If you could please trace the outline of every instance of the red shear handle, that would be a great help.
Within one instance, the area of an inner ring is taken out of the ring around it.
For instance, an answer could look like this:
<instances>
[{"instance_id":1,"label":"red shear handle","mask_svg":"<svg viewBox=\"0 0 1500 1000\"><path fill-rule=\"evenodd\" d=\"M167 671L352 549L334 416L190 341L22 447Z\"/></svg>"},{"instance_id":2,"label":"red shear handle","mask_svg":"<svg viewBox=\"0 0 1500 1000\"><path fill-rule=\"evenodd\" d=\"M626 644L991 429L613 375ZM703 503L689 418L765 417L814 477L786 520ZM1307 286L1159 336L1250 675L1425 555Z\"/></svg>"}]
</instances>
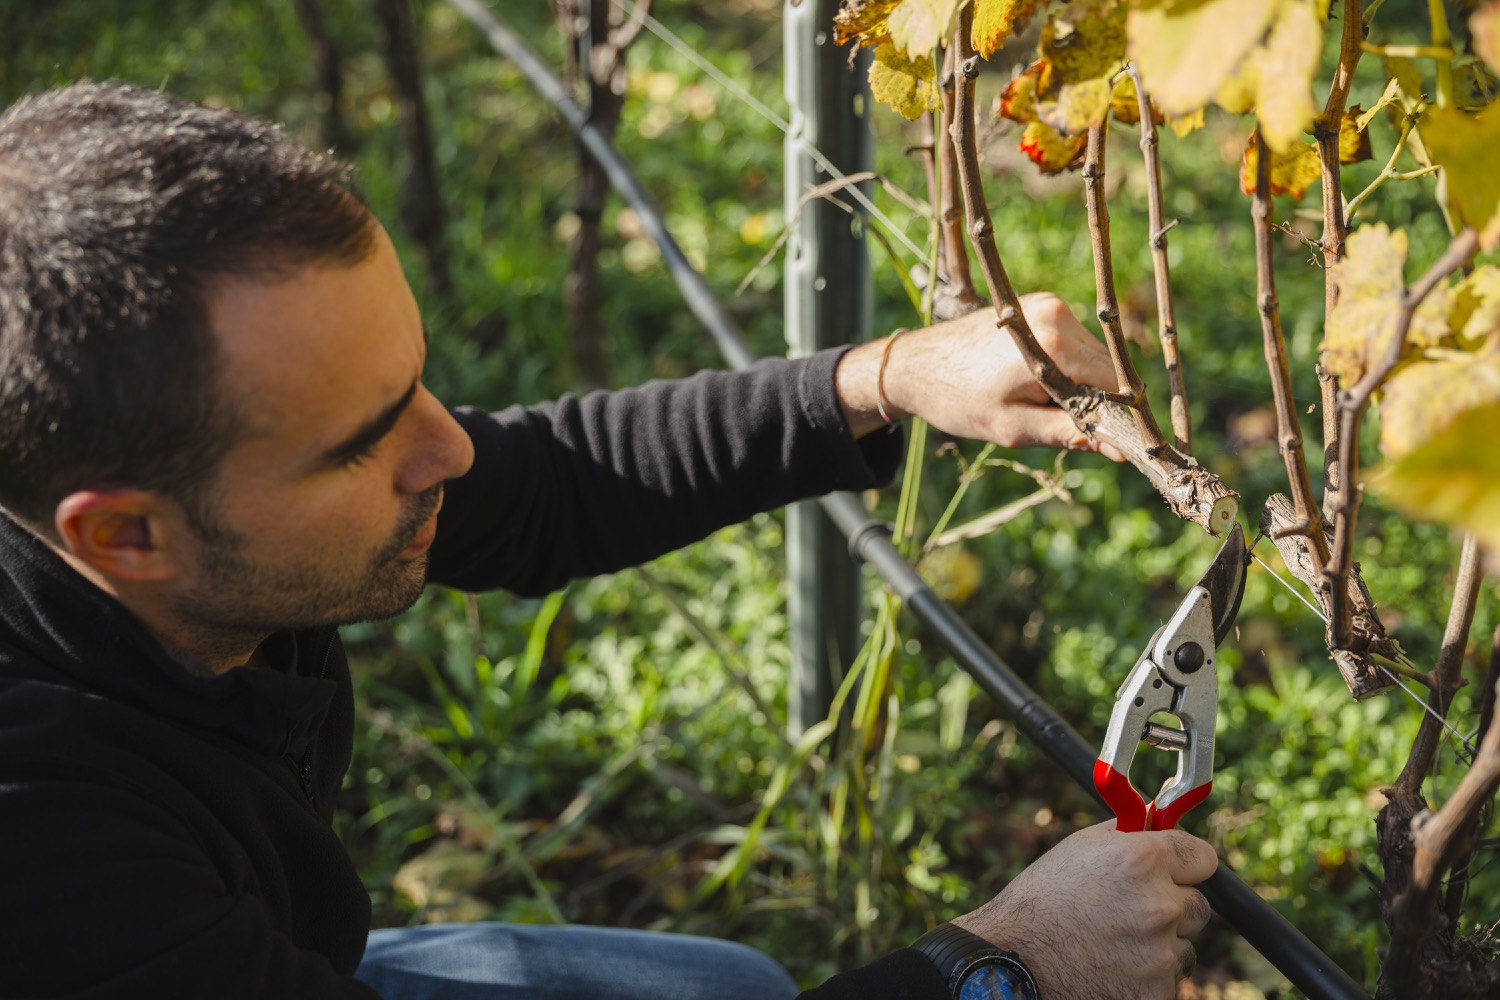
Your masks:
<instances>
[{"instance_id":1,"label":"red shear handle","mask_svg":"<svg viewBox=\"0 0 1500 1000\"><path fill-rule=\"evenodd\" d=\"M1147 829L1148 810L1144 799L1131 783L1126 773L1117 770L1111 765L1102 760L1096 760L1093 777L1096 788L1117 817L1117 829L1121 832L1137 832Z\"/></svg>"},{"instance_id":2,"label":"red shear handle","mask_svg":"<svg viewBox=\"0 0 1500 1000\"><path fill-rule=\"evenodd\" d=\"M1148 806L1146 819L1147 829L1154 830L1167 830L1176 828L1183 816L1194 807L1206 799L1211 790L1212 782L1208 782L1185 793L1164 810L1158 810L1154 801Z\"/></svg>"},{"instance_id":3,"label":"red shear handle","mask_svg":"<svg viewBox=\"0 0 1500 1000\"><path fill-rule=\"evenodd\" d=\"M1128 775L1102 760L1097 760L1094 769L1094 781L1096 788L1117 817L1117 831L1124 832L1156 831L1174 829L1186 813L1206 799L1211 790L1212 781L1186 792L1164 810L1158 810L1155 802L1147 803L1129 780Z\"/></svg>"}]
</instances>

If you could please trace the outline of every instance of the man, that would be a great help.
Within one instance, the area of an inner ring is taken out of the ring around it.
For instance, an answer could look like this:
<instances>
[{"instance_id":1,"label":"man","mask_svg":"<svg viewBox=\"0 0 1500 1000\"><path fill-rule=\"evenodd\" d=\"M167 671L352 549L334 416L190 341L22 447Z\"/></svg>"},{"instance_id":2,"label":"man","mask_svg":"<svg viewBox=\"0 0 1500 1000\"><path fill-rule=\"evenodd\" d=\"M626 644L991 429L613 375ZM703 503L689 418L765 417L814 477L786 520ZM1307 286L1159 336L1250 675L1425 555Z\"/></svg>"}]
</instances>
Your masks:
<instances>
[{"instance_id":1,"label":"man","mask_svg":"<svg viewBox=\"0 0 1500 1000\"><path fill-rule=\"evenodd\" d=\"M944 430L1008 444L1087 445L986 320L953 323L851 350L495 414L445 409L421 383L428 338L390 242L330 161L295 148L269 124L139 89L82 84L20 102L0 117L0 793L0 997L419 997L776 998L796 992L777 964L745 947L696 938L585 928L417 928L368 934L369 900L329 823L355 726L347 665L334 627L407 608L427 582L541 594L574 576L625 567L795 498L876 483L897 463L898 433L886 421L916 412ZM1106 824L1074 835L925 951L906 949L811 992L816 997L937 997L981 974L1020 989L1030 974L1045 998L1166 997L1193 960L1188 938L1207 920L1207 904L1191 886L1214 870L1213 850L1185 833L1116 834ZM1044 295L1027 304L1042 341L1078 378L1108 379L1108 359L1059 302Z\"/></svg>"}]
</instances>

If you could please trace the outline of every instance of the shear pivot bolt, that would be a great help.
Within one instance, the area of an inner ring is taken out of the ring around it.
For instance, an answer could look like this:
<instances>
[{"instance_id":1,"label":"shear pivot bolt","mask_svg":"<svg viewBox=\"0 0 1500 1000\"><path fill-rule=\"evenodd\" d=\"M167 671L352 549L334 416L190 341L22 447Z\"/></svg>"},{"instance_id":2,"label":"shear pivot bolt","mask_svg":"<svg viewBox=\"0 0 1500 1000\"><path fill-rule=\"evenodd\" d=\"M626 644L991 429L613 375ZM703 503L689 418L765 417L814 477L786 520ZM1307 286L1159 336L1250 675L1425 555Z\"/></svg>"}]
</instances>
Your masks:
<instances>
[{"instance_id":1,"label":"shear pivot bolt","mask_svg":"<svg viewBox=\"0 0 1500 1000\"><path fill-rule=\"evenodd\" d=\"M1205 664L1205 656L1204 651L1200 644L1192 641L1186 641L1172 653L1174 664L1181 672L1191 674L1200 669Z\"/></svg>"}]
</instances>

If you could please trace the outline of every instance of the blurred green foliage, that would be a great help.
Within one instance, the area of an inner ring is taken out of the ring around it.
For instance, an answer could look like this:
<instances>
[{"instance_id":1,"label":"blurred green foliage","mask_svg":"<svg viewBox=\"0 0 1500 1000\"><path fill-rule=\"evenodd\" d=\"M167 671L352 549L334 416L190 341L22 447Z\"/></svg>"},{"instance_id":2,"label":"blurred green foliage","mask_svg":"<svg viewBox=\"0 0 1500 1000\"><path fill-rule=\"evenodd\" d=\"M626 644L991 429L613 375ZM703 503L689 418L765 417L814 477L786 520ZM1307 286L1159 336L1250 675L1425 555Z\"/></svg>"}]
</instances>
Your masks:
<instances>
[{"instance_id":1,"label":"blurred green foliage","mask_svg":"<svg viewBox=\"0 0 1500 1000\"><path fill-rule=\"evenodd\" d=\"M338 822L374 894L379 924L467 918L617 923L720 934L765 947L806 982L910 940L926 924L972 907L1091 813L1089 800L1001 720L928 635L904 622L895 648L893 710L865 771L850 772L834 748L802 760L784 732L787 662L779 515L765 515L643 569L578 584L544 601L433 592L401 619L347 629L363 720ZM1223 654L1216 792L1188 823L1357 977L1369 977L1383 932L1377 899L1361 867L1375 864L1373 815L1407 753L1421 711L1399 692L1354 705L1322 649L1322 624L1259 566L1252 573L1237 635ZM493 407L548 398L571 387L563 298L575 152L564 127L447 4L416 3L456 287L451 299L423 301L434 341L428 381L445 399ZM1172 519L1141 477L1094 457L1072 457L1066 478L1073 502L1048 502L928 569L980 635L1090 740L1101 736L1116 684L1213 552L1212 540ZM290 0L70 1L0 5L0 102L81 76L129 80L271 116L310 144L322 144L309 47ZM734 298L730 294L781 231L780 135L674 51L646 36L632 53L620 145L662 204L676 234L765 354L781 352L779 276L773 266ZM1247 513L1284 482L1260 345L1248 205L1235 184L1245 124L1211 116L1208 130L1164 147L1177 310L1200 457L1244 495ZM610 359L620 385L717 363L631 215L615 204L606 213L603 265ZM1001 125L994 136L996 224L1016 287L1055 289L1083 316L1094 312L1089 249L1078 180L1038 181ZM422 263L396 224L405 156L370 10L359 0L322 2L343 57L344 105L360 185L395 235L421 297ZM1418 664L1431 664L1440 640L1456 550L1443 531L1405 523L1369 503L1357 551L1388 624ZM780 12L775 0L660 0L655 14L763 101L779 108ZM1125 133L1111 151L1114 261L1126 312L1147 331L1139 363L1158 392L1141 167ZM1291 235L1279 243L1280 294L1297 396L1313 443L1322 276ZM1411 229L1415 272L1445 242L1427 178L1383 188L1369 216ZM915 193L914 135L877 114L879 170ZM501 12L556 64L562 51L547 2L527 0ZM965 496L960 519L1031 492L1032 480L992 469ZM877 327L911 325L914 318L893 272L879 260ZM1495 922L1500 880L1492 852L1483 855L1470 897L1474 922ZM928 526L956 487L957 463L938 455L924 488ZM1203 963L1250 976L1253 965L1218 927L1202 947ZM1362 187L1388 154L1395 130L1376 125L1373 163L1349 168L1347 185ZM1428 788L1440 802L1463 771L1450 740ZM1489 586L1472 633L1479 647L1498 622ZM1453 714L1464 733L1476 728L1467 691ZM1280 201L1277 217L1301 225L1308 208ZM1354 98L1371 104L1373 74L1362 74ZM926 221L913 218L908 234L924 242Z\"/></svg>"}]
</instances>

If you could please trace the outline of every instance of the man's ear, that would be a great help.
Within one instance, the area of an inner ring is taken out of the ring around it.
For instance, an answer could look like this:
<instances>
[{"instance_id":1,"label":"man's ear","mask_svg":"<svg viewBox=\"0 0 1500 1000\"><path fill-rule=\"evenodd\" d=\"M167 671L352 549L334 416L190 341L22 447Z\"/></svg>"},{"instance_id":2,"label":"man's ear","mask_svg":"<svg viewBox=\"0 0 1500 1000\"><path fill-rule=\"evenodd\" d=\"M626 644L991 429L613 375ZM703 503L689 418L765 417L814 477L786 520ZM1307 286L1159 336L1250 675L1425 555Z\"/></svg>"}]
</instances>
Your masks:
<instances>
[{"instance_id":1,"label":"man's ear","mask_svg":"<svg viewBox=\"0 0 1500 1000\"><path fill-rule=\"evenodd\" d=\"M126 582L148 582L165 580L177 575L178 569L170 546L166 545L168 505L155 493L132 489L106 489L74 491L59 502L54 513L54 524L64 550L74 558L107 577Z\"/></svg>"}]
</instances>

